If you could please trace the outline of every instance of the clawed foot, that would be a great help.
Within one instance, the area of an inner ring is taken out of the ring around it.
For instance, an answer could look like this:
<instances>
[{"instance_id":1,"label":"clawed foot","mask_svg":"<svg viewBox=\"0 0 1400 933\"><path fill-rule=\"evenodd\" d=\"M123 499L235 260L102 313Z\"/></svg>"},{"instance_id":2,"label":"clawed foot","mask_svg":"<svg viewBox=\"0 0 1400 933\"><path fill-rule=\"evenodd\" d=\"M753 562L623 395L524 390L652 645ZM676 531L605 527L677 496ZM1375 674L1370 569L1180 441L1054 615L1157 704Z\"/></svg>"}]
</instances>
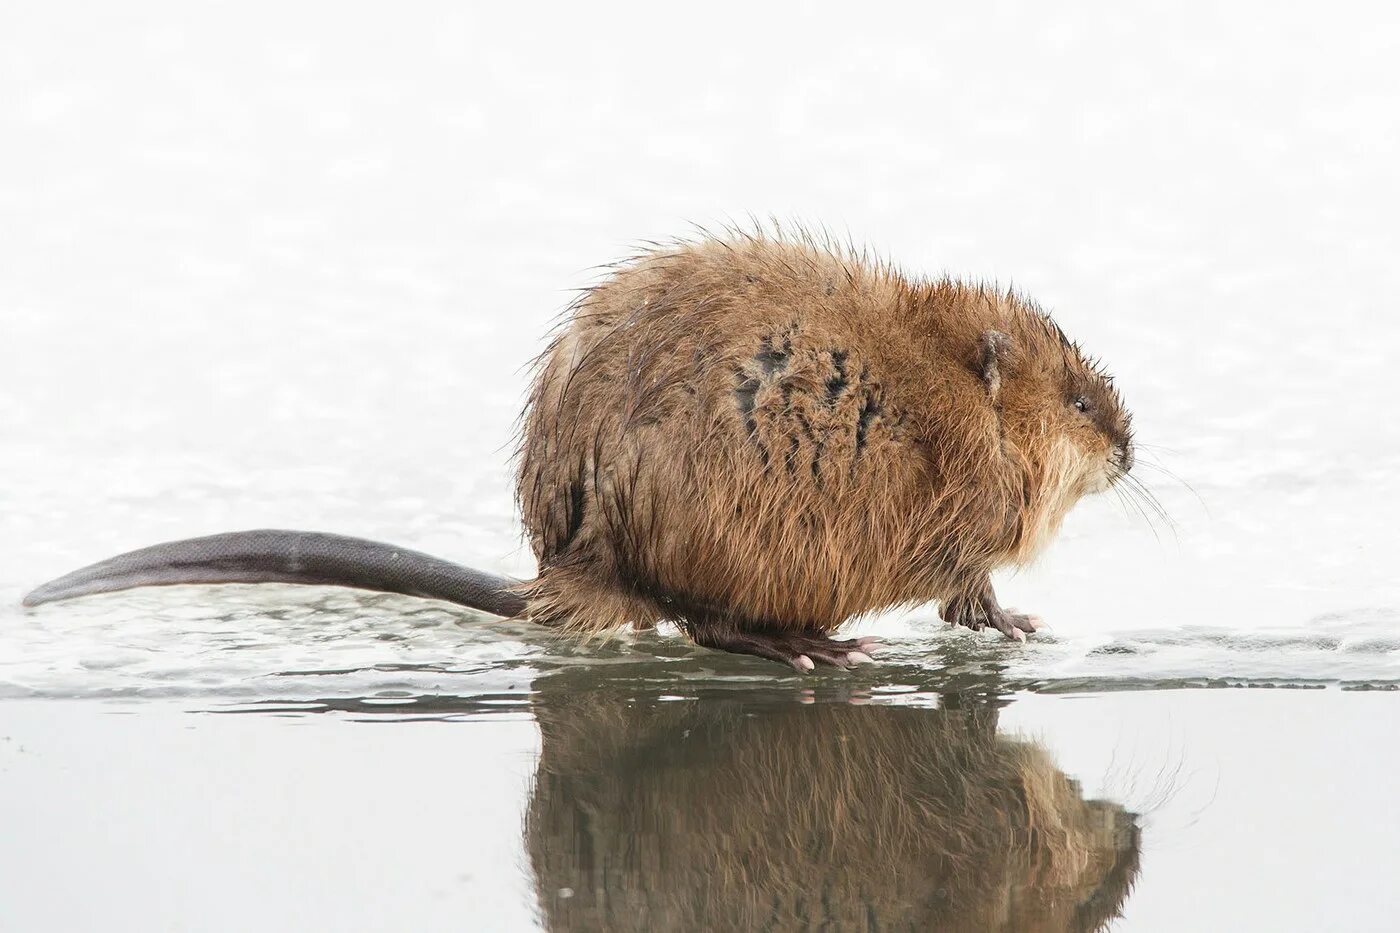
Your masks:
<instances>
[{"instance_id":1,"label":"clawed foot","mask_svg":"<svg viewBox=\"0 0 1400 933\"><path fill-rule=\"evenodd\" d=\"M942 618L953 625L962 625L977 631L989 626L994 627L1009 639L1023 642L1027 635L1038 631L1044 627L1040 617L1001 608L996 602L995 597L989 593L974 597L953 599L946 602L941 611Z\"/></svg>"},{"instance_id":2,"label":"clawed foot","mask_svg":"<svg viewBox=\"0 0 1400 933\"><path fill-rule=\"evenodd\" d=\"M872 663L871 652L875 651L880 643L879 639L871 637L840 640L808 632L760 631L743 631L719 633L702 631L696 633L695 641L703 646L735 653L753 655L789 665L800 672L813 671L818 663L845 669L863 663Z\"/></svg>"}]
</instances>

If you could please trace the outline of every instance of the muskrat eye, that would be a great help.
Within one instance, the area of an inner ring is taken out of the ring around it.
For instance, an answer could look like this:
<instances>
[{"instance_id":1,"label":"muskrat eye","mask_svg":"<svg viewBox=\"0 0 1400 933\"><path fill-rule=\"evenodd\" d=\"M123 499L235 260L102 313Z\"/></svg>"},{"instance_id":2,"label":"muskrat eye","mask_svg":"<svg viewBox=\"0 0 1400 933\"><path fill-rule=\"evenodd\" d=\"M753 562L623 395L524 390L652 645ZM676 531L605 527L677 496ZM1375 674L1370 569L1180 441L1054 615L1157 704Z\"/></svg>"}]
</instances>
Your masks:
<instances>
[{"instance_id":1,"label":"muskrat eye","mask_svg":"<svg viewBox=\"0 0 1400 933\"><path fill-rule=\"evenodd\" d=\"M1074 398L1073 407L1083 413L1087 413L1090 407L1087 399L1082 396Z\"/></svg>"}]
</instances>

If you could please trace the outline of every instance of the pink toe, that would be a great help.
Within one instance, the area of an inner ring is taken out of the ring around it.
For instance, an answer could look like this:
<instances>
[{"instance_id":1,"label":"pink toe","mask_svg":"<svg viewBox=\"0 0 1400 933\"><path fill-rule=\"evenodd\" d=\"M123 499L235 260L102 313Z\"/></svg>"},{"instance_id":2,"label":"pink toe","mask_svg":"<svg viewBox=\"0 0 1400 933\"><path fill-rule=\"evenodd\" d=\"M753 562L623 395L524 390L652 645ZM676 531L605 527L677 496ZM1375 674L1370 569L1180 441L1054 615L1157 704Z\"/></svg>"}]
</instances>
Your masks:
<instances>
[{"instance_id":1,"label":"pink toe","mask_svg":"<svg viewBox=\"0 0 1400 933\"><path fill-rule=\"evenodd\" d=\"M854 664L865 664L874 663L873 658L861 651L852 651L847 654L848 661Z\"/></svg>"},{"instance_id":2,"label":"pink toe","mask_svg":"<svg viewBox=\"0 0 1400 933\"><path fill-rule=\"evenodd\" d=\"M805 671L810 671L814 670L815 666L814 662L806 655L800 655L793 661L794 665L798 670Z\"/></svg>"}]
</instances>

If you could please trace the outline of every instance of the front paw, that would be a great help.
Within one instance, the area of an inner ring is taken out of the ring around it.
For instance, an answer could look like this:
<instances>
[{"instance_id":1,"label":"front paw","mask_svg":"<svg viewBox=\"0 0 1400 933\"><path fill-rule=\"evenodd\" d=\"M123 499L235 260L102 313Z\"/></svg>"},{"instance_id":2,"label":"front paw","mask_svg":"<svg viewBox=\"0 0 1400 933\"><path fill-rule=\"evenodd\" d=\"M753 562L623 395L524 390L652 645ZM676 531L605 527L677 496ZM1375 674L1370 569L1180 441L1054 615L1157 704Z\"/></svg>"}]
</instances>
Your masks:
<instances>
[{"instance_id":1,"label":"front paw","mask_svg":"<svg viewBox=\"0 0 1400 933\"><path fill-rule=\"evenodd\" d=\"M940 612L942 619L953 625L961 625L978 632L988 626L995 628L1010 640L1024 641L1028 633L1034 633L1043 627L1043 621L1037 616L1004 609L994 603L982 598L956 598L946 602Z\"/></svg>"},{"instance_id":2,"label":"front paw","mask_svg":"<svg viewBox=\"0 0 1400 933\"><path fill-rule=\"evenodd\" d=\"M997 609L992 615L991 623L1008 638L1017 641L1025 641L1027 634L1033 634L1044 627L1042 619L1037 615L1022 613L1012 610Z\"/></svg>"},{"instance_id":3,"label":"front paw","mask_svg":"<svg viewBox=\"0 0 1400 933\"><path fill-rule=\"evenodd\" d=\"M963 626L975 631L981 630L986 624L986 618L979 601L973 598L954 598L944 602L940 608L940 615L943 620L953 626Z\"/></svg>"}]
</instances>

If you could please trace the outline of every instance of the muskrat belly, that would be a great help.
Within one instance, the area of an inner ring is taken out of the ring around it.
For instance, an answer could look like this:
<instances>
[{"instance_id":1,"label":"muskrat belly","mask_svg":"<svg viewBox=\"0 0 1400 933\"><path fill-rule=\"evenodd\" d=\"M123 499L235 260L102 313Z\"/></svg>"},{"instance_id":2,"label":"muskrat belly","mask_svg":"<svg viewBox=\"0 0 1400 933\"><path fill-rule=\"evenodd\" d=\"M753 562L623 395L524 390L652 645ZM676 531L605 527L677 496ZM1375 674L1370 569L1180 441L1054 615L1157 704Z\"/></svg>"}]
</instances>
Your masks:
<instances>
[{"instance_id":1,"label":"muskrat belly","mask_svg":"<svg viewBox=\"0 0 1400 933\"><path fill-rule=\"evenodd\" d=\"M757 626L829 630L849 616L872 608L881 601L889 570L877 564L879 550L858 544L868 524L849 522L839 503L764 482L736 484L732 473L721 482L676 490L660 534L643 509L641 527L649 530L650 553L632 553L650 591L662 594L678 614L720 615Z\"/></svg>"}]
</instances>

